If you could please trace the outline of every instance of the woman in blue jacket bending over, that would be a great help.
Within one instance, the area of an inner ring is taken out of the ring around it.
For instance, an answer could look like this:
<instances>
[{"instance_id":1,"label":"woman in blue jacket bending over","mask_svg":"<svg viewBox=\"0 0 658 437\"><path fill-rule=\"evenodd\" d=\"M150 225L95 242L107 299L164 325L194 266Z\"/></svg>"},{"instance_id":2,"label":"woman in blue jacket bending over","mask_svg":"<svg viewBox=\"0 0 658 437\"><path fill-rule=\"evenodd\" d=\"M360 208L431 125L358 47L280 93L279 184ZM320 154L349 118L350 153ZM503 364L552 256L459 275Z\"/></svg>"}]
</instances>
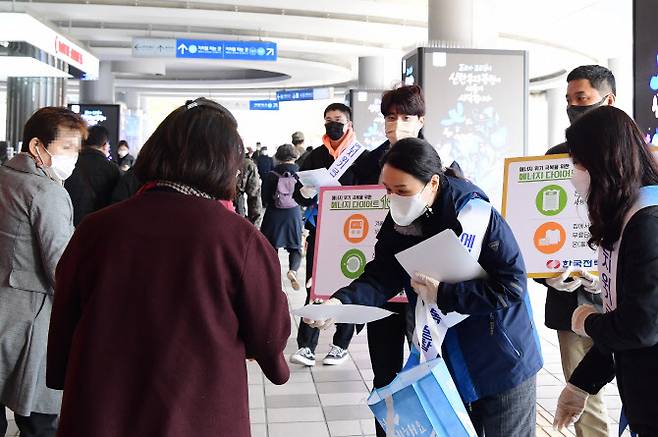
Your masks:
<instances>
[{"instance_id":1,"label":"woman in blue jacket bending over","mask_svg":"<svg viewBox=\"0 0 658 437\"><path fill-rule=\"evenodd\" d=\"M489 205L487 196L475 185L445 170L435 149L423 139L408 138L399 141L384 157L381 179L389 194L390 211L378 235L374 259L366 265L364 273L348 286L337 291L325 304L357 304L382 307L401 287L406 290L411 304L415 306L418 292L426 302L436 303L442 313L457 312L469 317L448 330L440 352L446 362L479 436L494 437L523 437L535 435L536 374L542 366L541 352L527 292L525 266L518 246L511 230L502 217ZM464 229L471 226L460 212L468 205L471 210L476 203L480 209L485 205L487 215L483 221L479 262L488 277L453 284L441 283L419 272L412 279L395 258L396 254L447 229L452 229L467 247L473 240ZM306 322L322 329L332 324L331 320Z\"/></svg>"}]
</instances>

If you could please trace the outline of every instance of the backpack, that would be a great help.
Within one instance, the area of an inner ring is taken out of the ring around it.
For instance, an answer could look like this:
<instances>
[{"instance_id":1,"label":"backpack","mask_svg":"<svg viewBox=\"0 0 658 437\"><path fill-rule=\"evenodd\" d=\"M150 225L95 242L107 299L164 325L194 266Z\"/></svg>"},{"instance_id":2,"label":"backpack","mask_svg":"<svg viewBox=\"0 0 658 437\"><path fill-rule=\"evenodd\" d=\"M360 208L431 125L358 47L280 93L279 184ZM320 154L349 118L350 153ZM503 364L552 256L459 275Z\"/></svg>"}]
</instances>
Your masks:
<instances>
[{"instance_id":1,"label":"backpack","mask_svg":"<svg viewBox=\"0 0 658 437\"><path fill-rule=\"evenodd\" d=\"M273 197L275 207L281 209L287 209L296 207L298 205L293 198L294 191L297 180L293 173L285 172L282 174L272 171L272 173L276 175L278 179L275 191Z\"/></svg>"}]
</instances>

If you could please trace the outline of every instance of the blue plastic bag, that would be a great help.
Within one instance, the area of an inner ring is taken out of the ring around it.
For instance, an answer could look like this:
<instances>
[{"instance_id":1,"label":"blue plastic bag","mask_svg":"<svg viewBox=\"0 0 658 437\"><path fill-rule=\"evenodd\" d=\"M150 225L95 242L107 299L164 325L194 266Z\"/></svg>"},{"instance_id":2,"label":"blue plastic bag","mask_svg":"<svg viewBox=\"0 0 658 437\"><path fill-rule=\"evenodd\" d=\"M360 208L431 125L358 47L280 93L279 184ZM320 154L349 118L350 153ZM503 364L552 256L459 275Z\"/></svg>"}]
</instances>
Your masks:
<instances>
[{"instance_id":1,"label":"blue plastic bag","mask_svg":"<svg viewBox=\"0 0 658 437\"><path fill-rule=\"evenodd\" d=\"M477 435L451 376L443 359L439 358L419 364L418 352L414 350L404 370L386 387L373 390L368 399L368 404L380 424L387 432L387 436L402 437L473 437Z\"/></svg>"}]
</instances>

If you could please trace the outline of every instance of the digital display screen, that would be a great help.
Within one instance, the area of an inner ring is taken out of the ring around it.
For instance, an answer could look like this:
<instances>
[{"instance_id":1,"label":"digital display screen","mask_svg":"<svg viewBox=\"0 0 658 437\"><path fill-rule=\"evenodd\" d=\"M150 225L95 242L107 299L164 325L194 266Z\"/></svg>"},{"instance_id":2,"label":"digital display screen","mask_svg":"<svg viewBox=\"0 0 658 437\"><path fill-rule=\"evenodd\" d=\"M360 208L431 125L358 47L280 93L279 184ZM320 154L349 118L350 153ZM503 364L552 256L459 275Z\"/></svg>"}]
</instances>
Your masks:
<instances>
[{"instance_id":1,"label":"digital display screen","mask_svg":"<svg viewBox=\"0 0 658 437\"><path fill-rule=\"evenodd\" d=\"M465 177L474 182L487 193L495 207L501 207L503 178L504 158L524 155L526 150L528 81L526 51L514 51L463 49L420 48L415 51L417 58L405 56L404 79L407 84L416 83L423 89L426 102L425 126L423 132L426 139L435 146L445 166L450 166L454 160L462 169Z\"/></svg>"},{"instance_id":2,"label":"digital display screen","mask_svg":"<svg viewBox=\"0 0 658 437\"><path fill-rule=\"evenodd\" d=\"M358 141L368 149L372 150L380 146L386 140L384 124L384 118L381 112L381 98L384 90L370 90L366 91L354 90L350 90L349 103L352 110L354 128Z\"/></svg>"},{"instance_id":3,"label":"digital display screen","mask_svg":"<svg viewBox=\"0 0 658 437\"><path fill-rule=\"evenodd\" d=\"M80 114L90 127L98 124L108 129L109 133L110 150L111 159L116 163L118 158L116 152L117 144L119 140L120 118L120 106L108 104L106 105L101 104L97 105L91 104L69 104L68 108L74 112Z\"/></svg>"},{"instance_id":4,"label":"digital display screen","mask_svg":"<svg viewBox=\"0 0 658 437\"><path fill-rule=\"evenodd\" d=\"M647 141L658 146L658 17L658 11L655 0L634 0L634 117L644 134Z\"/></svg>"}]
</instances>

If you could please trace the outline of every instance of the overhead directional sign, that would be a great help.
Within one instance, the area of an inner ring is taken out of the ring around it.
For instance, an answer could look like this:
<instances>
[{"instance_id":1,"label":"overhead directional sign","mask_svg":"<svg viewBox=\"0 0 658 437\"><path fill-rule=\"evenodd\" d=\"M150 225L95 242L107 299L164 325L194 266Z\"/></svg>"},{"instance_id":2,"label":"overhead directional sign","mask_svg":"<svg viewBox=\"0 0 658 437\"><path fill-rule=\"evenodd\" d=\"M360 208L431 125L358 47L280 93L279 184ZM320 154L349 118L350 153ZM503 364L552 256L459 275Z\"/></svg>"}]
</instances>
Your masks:
<instances>
[{"instance_id":1,"label":"overhead directional sign","mask_svg":"<svg viewBox=\"0 0 658 437\"><path fill-rule=\"evenodd\" d=\"M309 89L281 90L276 92L277 101L294 101L315 100L328 99L333 97L333 88L307 88Z\"/></svg>"},{"instance_id":2,"label":"overhead directional sign","mask_svg":"<svg viewBox=\"0 0 658 437\"><path fill-rule=\"evenodd\" d=\"M250 110L279 110L279 102L275 100L250 100Z\"/></svg>"},{"instance_id":3,"label":"overhead directional sign","mask_svg":"<svg viewBox=\"0 0 658 437\"><path fill-rule=\"evenodd\" d=\"M176 39L176 58L183 58L219 59L232 60L271 61L277 61L277 44L272 42L252 41L227 41L205 40Z\"/></svg>"},{"instance_id":4,"label":"overhead directional sign","mask_svg":"<svg viewBox=\"0 0 658 437\"><path fill-rule=\"evenodd\" d=\"M313 100L314 96L313 89L301 89L297 90L285 90L276 92L276 96L278 101L290 101L309 100Z\"/></svg>"},{"instance_id":5,"label":"overhead directional sign","mask_svg":"<svg viewBox=\"0 0 658 437\"><path fill-rule=\"evenodd\" d=\"M176 57L176 39L150 38L133 38L132 51L134 57Z\"/></svg>"}]
</instances>

